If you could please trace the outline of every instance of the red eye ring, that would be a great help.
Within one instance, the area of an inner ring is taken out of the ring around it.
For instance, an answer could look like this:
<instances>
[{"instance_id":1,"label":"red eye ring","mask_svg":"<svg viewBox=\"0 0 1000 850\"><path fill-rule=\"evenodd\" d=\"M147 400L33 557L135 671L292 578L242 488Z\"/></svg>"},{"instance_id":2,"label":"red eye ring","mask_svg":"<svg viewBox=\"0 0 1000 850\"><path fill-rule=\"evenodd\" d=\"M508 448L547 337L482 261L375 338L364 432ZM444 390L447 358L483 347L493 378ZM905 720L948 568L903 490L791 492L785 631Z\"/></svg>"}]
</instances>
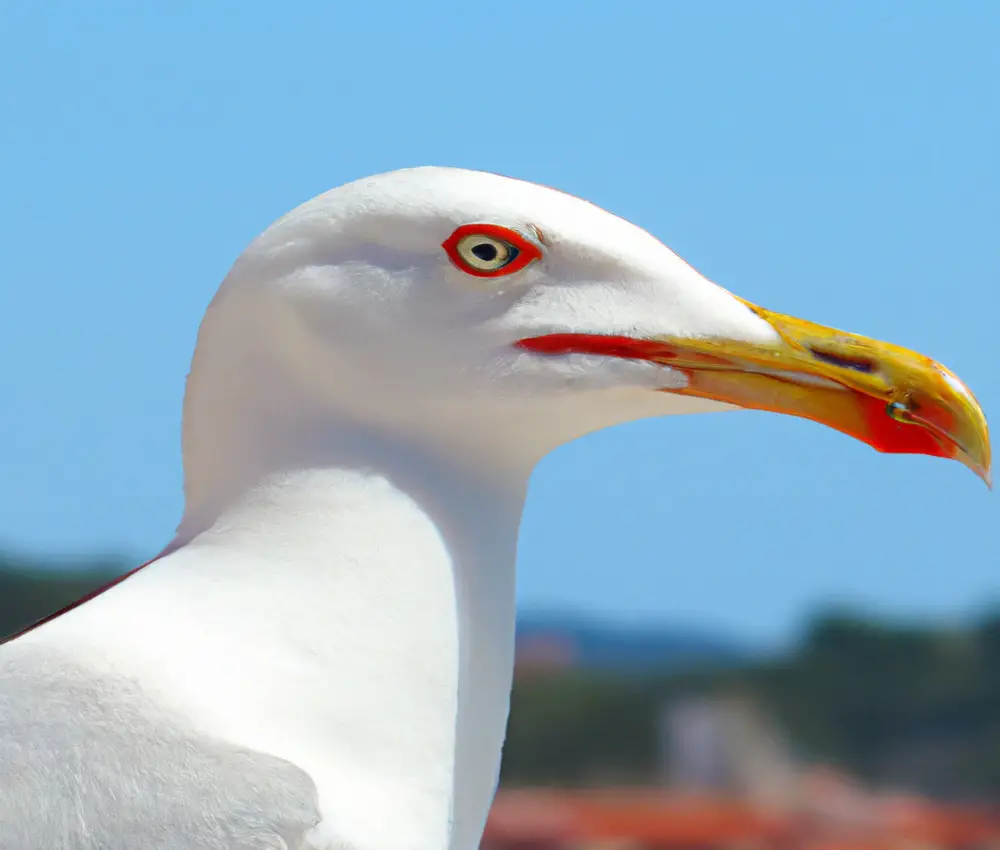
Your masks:
<instances>
[{"instance_id":1,"label":"red eye ring","mask_svg":"<svg viewBox=\"0 0 1000 850\"><path fill-rule=\"evenodd\" d=\"M459 226L442 245L452 263L462 271L473 276L489 278L503 276L515 273L541 257L542 253L539 247L516 231L499 225L482 223L475 223Z\"/></svg>"}]
</instances>

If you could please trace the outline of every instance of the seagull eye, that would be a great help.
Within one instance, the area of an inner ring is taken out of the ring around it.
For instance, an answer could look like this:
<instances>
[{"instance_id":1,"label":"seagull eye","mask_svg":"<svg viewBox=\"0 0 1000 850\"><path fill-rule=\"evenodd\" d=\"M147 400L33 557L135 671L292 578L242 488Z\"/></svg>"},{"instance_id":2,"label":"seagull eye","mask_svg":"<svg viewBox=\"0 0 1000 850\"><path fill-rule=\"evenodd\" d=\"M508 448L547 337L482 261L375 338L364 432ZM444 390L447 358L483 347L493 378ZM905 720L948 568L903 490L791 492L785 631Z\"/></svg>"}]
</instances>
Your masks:
<instances>
[{"instance_id":1,"label":"seagull eye","mask_svg":"<svg viewBox=\"0 0 1000 850\"><path fill-rule=\"evenodd\" d=\"M476 234L463 237L456 245L456 252L467 265L482 271L495 271L499 270L516 258L519 252L517 248L509 243L495 239L485 235Z\"/></svg>"},{"instance_id":2,"label":"seagull eye","mask_svg":"<svg viewBox=\"0 0 1000 850\"><path fill-rule=\"evenodd\" d=\"M541 251L535 244L517 232L502 226L486 224L472 224L459 227L442 245L454 265L466 273L481 277L490 277L510 274L523 268L541 256Z\"/></svg>"}]
</instances>

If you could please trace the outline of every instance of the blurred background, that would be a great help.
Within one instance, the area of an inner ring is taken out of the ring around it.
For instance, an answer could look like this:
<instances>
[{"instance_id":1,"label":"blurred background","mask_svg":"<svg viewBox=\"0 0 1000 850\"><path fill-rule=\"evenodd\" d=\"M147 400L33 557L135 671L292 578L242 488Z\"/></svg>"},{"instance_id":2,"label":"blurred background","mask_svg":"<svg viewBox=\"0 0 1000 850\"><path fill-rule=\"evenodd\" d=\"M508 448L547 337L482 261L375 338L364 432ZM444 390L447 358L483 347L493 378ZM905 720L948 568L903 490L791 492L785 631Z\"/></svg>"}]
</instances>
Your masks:
<instances>
[{"instance_id":1,"label":"blurred background","mask_svg":"<svg viewBox=\"0 0 1000 850\"><path fill-rule=\"evenodd\" d=\"M244 246L279 214L327 188L372 173L417 164L455 164L535 180L589 199L647 228L711 278L760 305L911 346L946 363L965 379L990 415L1000 404L998 320L1000 193L1000 3L983 2L574 2L478 4L364 2L129 4L0 3L0 305L0 632L11 633L155 554L170 537L181 510L180 400L198 322L217 285ZM520 539L518 664L502 781L484 843L492 850L622 845L639 848L1000 848L1000 516L998 502L961 466L927 458L887 457L810 423L765 414L741 413L645 422L589 436L547 457L533 479Z\"/></svg>"}]
</instances>

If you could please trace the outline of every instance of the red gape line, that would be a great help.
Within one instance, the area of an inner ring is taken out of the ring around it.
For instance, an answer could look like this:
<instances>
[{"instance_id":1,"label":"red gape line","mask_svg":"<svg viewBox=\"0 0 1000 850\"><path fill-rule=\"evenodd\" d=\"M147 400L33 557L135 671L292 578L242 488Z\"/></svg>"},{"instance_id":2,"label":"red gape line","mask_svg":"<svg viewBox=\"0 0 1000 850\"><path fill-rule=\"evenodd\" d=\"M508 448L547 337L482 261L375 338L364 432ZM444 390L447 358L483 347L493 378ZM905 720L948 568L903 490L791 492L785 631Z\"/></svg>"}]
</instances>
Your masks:
<instances>
[{"instance_id":1,"label":"red gape line","mask_svg":"<svg viewBox=\"0 0 1000 850\"><path fill-rule=\"evenodd\" d=\"M520 340L515 345L519 348L541 354L559 355L574 354L586 354L631 359L651 360L655 358L662 359L670 359L678 355L664 343L621 336L564 333L548 335Z\"/></svg>"},{"instance_id":2,"label":"red gape line","mask_svg":"<svg viewBox=\"0 0 1000 850\"><path fill-rule=\"evenodd\" d=\"M106 591L119 584L139 571L159 559L162 555L158 555L150 560L130 570L106 584L97 588L75 601L10 635L5 638L0 639L0 645L10 642L47 623L80 606L102 594Z\"/></svg>"}]
</instances>

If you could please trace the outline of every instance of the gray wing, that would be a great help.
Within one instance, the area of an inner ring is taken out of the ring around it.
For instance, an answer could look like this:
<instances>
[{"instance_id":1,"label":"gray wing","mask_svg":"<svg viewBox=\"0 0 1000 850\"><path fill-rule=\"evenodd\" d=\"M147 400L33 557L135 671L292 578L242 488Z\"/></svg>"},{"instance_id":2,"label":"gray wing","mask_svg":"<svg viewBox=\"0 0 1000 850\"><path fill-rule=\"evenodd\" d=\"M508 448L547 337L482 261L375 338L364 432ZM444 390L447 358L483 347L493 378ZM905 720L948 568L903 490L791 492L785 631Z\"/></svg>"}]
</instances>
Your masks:
<instances>
[{"instance_id":1,"label":"gray wing","mask_svg":"<svg viewBox=\"0 0 1000 850\"><path fill-rule=\"evenodd\" d=\"M0 647L0 848L39 850L281 850L304 847L304 834L319 821L315 785L306 773L286 761L199 736L157 707L132 683L93 674L48 651L20 646L15 642Z\"/></svg>"}]
</instances>

